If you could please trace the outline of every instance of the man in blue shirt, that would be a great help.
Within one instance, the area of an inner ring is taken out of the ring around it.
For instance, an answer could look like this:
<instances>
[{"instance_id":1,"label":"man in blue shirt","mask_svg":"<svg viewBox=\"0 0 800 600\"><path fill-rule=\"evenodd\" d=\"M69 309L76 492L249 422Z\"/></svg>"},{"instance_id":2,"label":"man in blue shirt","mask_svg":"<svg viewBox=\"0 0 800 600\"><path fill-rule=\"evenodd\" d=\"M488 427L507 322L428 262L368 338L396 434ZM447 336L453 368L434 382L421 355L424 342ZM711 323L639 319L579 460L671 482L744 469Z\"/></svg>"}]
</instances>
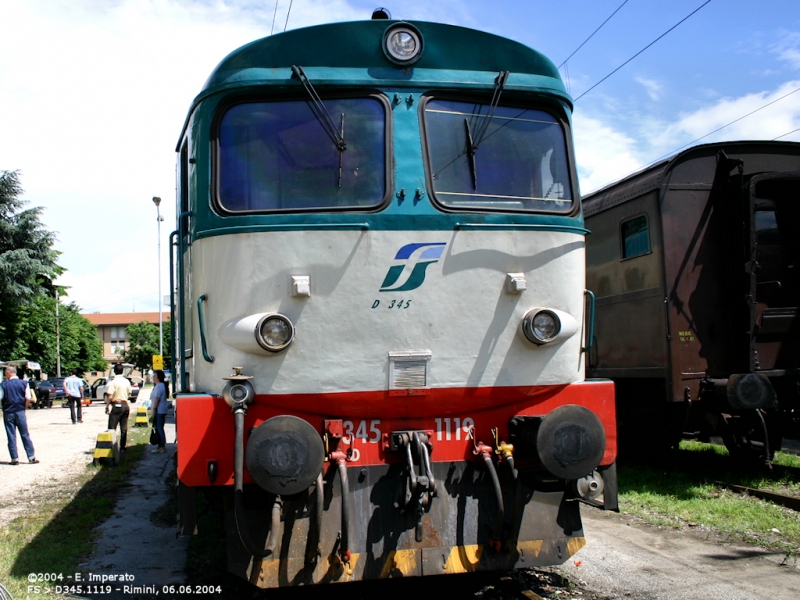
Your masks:
<instances>
[{"instance_id":1,"label":"man in blue shirt","mask_svg":"<svg viewBox=\"0 0 800 600\"><path fill-rule=\"evenodd\" d=\"M83 382L78 376L79 368L71 368L71 375L64 380L63 385L66 395L70 411L72 423L76 425L76 417L75 406L77 406L77 423L82 423L82 408Z\"/></svg>"},{"instance_id":2,"label":"man in blue shirt","mask_svg":"<svg viewBox=\"0 0 800 600\"><path fill-rule=\"evenodd\" d=\"M27 381L20 380L17 376L16 368L8 365L5 369L6 381L2 382L2 403L3 417L11 460L10 465L19 465L17 445L16 430L19 429L21 439L28 458L29 463L40 463L35 457L34 447L29 435L25 411L32 400L31 392Z\"/></svg>"}]
</instances>

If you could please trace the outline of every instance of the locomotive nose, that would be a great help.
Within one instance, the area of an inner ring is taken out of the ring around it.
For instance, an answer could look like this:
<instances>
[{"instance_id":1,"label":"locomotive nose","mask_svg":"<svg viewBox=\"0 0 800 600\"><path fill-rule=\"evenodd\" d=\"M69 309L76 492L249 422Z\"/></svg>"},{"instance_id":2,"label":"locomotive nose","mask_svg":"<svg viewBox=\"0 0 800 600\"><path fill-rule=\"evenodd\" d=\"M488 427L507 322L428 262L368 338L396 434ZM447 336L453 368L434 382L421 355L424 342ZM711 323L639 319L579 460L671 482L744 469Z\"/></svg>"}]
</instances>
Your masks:
<instances>
[{"instance_id":1,"label":"locomotive nose","mask_svg":"<svg viewBox=\"0 0 800 600\"><path fill-rule=\"evenodd\" d=\"M543 419L536 435L536 449L540 460L550 473L561 479L576 479L591 473L600 463L605 451L606 443L605 431L598 417L589 409L576 405L565 405L555 409Z\"/></svg>"},{"instance_id":2,"label":"locomotive nose","mask_svg":"<svg viewBox=\"0 0 800 600\"><path fill-rule=\"evenodd\" d=\"M262 488L269 492L280 495L291 495L307 489L313 484L322 469L324 458L324 449L320 434L306 421L295 416L281 415L269 419L254 429L249 438L246 449L245 458L248 471L255 482Z\"/></svg>"}]
</instances>

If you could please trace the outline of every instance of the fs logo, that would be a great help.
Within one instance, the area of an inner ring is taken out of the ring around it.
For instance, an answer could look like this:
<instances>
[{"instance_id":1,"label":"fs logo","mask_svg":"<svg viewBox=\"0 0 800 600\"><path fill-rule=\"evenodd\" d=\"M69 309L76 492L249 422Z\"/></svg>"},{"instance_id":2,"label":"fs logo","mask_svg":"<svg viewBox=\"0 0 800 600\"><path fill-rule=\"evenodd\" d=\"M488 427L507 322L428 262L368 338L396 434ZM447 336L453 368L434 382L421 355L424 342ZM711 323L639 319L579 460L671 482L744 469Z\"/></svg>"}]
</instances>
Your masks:
<instances>
[{"instance_id":1,"label":"fs logo","mask_svg":"<svg viewBox=\"0 0 800 600\"><path fill-rule=\"evenodd\" d=\"M400 261L399 263L391 266L380 288L379 292L392 292L413 290L421 286L424 281L426 268L431 264L437 262L445 248L447 242L437 242L433 243L416 243L408 244L400 248L395 257L395 261Z\"/></svg>"}]
</instances>

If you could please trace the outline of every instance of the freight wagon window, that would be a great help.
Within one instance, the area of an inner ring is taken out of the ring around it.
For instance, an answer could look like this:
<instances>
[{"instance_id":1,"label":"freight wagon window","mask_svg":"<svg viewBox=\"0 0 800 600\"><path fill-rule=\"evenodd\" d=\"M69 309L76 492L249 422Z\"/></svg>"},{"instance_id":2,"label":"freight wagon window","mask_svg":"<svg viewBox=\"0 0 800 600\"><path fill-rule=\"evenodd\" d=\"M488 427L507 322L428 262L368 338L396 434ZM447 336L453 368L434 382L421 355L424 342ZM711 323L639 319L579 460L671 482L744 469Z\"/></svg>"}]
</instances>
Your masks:
<instances>
[{"instance_id":1,"label":"freight wagon window","mask_svg":"<svg viewBox=\"0 0 800 600\"><path fill-rule=\"evenodd\" d=\"M426 102L424 112L429 168L436 201L449 208L474 210L570 212L573 206L569 164L564 131L557 119L546 112L530 109L498 106L490 119L491 110L488 105L435 99Z\"/></svg>"},{"instance_id":2,"label":"freight wagon window","mask_svg":"<svg viewBox=\"0 0 800 600\"><path fill-rule=\"evenodd\" d=\"M339 129L343 129L346 149L341 153L311 109L309 102L297 101L245 103L236 105L225 112L219 124L217 161L218 185L218 202L225 210L234 212L299 211L319 209L366 208L381 205L386 193L386 122L384 104L375 98L350 98L346 99L324 99L324 104Z\"/></svg>"},{"instance_id":3,"label":"freight wagon window","mask_svg":"<svg viewBox=\"0 0 800 600\"><path fill-rule=\"evenodd\" d=\"M646 216L642 215L633 219L626 221L621 224L622 247L622 258L624 259L646 254L650 252L649 235Z\"/></svg>"}]
</instances>

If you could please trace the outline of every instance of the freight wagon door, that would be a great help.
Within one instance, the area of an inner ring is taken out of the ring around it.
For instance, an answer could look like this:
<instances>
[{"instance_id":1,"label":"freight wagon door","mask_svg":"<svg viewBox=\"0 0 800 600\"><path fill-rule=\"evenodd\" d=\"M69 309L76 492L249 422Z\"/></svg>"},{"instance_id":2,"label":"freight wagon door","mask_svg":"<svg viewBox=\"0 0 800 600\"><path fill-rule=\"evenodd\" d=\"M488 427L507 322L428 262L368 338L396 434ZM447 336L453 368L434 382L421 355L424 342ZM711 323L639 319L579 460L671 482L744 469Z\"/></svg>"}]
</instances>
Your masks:
<instances>
[{"instance_id":1,"label":"freight wagon door","mask_svg":"<svg viewBox=\"0 0 800 600\"><path fill-rule=\"evenodd\" d=\"M800 172L757 175L751 179L749 189L751 216L751 257L755 258L754 291L751 313L755 325L752 336L754 369L764 371L800 368L800 320L797 315L800 304L800 236L798 226L800 222Z\"/></svg>"},{"instance_id":2,"label":"freight wagon door","mask_svg":"<svg viewBox=\"0 0 800 600\"><path fill-rule=\"evenodd\" d=\"M750 330L748 306L745 301L752 283L742 267L748 258L747 238L744 223L747 218L747 203L740 171L741 161L729 159L722 153L696 157L674 166L662 199L662 212L665 276L670 339L671 380L669 394L673 401L682 402L699 398L701 382L706 378L727 378L730 373L746 372L748 368L749 341L745 333Z\"/></svg>"}]
</instances>

